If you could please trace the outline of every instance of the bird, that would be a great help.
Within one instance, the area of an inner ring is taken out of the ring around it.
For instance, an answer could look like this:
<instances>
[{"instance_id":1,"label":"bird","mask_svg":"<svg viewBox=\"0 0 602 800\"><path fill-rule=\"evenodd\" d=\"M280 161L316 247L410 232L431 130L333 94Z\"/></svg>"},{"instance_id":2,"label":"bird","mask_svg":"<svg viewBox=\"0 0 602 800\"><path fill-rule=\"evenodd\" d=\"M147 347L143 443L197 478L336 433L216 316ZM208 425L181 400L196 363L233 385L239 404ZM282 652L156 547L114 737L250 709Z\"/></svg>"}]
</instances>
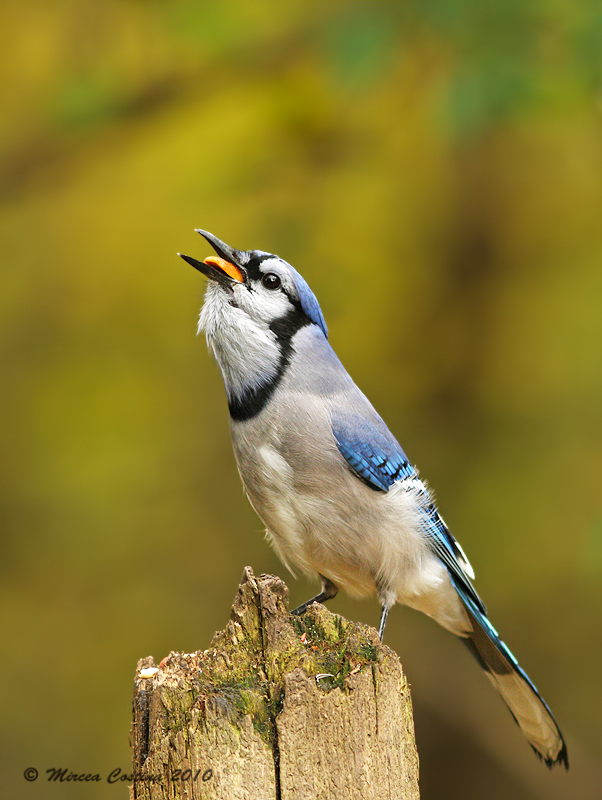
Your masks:
<instances>
[{"instance_id":1,"label":"bird","mask_svg":"<svg viewBox=\"0 0 602 800\"><path fill-rule=\"evenodd\" d=\"M382 610L378 634L382 641L390 609L397 601L426 614L461 639L500 694L536 754L549 768L557 764L569 769L566 742L546 702L489 621L485 606L473 586L474 572L464 552L439 513L429 489L381 417L350 377L329 343L327 326L317 299L300 272L282 258L262 250L243 251L231 247L206 230L196 229L216 253L202 261L183 254L178 255L209 279L198 324L221 371L227 397L234 454L247 497L266 528L266 536L289 571L320 578L322 591L290 613L302 614L311 603L332 600L340 589L357 596L378 596Z\"/></svg>"}]
</instances>

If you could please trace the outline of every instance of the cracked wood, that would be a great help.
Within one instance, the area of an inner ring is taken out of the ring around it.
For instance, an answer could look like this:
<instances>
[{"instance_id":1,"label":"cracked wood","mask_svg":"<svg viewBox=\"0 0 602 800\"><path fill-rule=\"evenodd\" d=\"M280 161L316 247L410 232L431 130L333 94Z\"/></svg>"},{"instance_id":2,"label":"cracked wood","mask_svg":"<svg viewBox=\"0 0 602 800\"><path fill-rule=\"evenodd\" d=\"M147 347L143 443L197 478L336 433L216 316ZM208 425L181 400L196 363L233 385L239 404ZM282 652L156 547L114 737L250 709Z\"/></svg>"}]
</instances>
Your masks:
<instances>
[{"instance_id":1,"label":"cracked wood","mask_svg":"<svg viewBox=\"0 0 602 800\"><path fill-rule=\"evenodd\" d=\"M287 611L288 589L279 578L263 575L258 578L246 567L226 630L216 634L208 650L190 654L172 653L156 668L151 657L139 661L135 683L132 732L133 764L132 800L187 799L220 800L336 800L418 799L418 759L415 747L410 693L397 656L379 642L376 631L368 626L352 623L314 603L302 617L292 617Z\"/></svg>"}]
</instances>

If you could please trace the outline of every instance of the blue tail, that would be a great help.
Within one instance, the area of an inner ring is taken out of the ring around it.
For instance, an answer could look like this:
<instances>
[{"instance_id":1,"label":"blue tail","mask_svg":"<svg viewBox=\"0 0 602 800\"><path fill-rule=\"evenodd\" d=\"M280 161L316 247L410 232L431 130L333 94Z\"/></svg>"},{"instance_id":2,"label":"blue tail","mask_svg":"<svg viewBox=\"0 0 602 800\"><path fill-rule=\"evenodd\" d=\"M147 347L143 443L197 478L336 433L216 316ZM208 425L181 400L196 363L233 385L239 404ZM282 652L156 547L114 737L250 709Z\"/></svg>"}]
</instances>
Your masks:
<instances>
[{"instance_id":1,"label":"blue tail","mask_svg":"<svg viewBox=\"0 0 602 800\"><path fill-rule=\"evenodd\" d=\"M549 708L535 687L481 610L477 606L458 581L452 575L452 581L463 603L473 628L472 634L462 640L486 672L488 676L503 698L515 720L522 730L534 751L550 768L556 764L563 764L568 770L568 756L565 741Z\"/></svg>"}]
</instances>

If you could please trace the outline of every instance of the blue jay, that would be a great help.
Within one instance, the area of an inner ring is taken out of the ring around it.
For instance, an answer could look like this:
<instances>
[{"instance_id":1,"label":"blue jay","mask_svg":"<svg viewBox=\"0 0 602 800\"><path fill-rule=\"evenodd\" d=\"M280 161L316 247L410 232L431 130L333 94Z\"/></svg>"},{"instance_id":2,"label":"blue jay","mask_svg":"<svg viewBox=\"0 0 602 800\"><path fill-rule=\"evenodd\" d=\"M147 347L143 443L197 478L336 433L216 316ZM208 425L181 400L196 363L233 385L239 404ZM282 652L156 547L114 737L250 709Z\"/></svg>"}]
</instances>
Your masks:
<instances>
[{"instance_id":1,"label":"blue jay","mask_svg":"<svg viewBox=\"0 0 602 800\"><path fill-rule=\"evenodd\" d=\"M389 610L396 601L418 609L461 638L496 687L536 754L550 767L560 763L569 768L565 741L546 703L487 618L486 609L470 581L475 576L468 559L442 519L423 481L386 425L350 377L329 344L326 324L317 300L305 280L290 264L273 254L257 250L239 252L210 233L198 229L217 254L201 262L183 254L182 258L209 278L199 323L223 376L230 414L232 442L238 467L248 498L267 528L267 536L286 567L321 579L321 592L292 613L302 614L310 603L332 599L340 588L358 596L377 595L382 606L379 634L382 640Z\"/></svg>"}]
</instances>

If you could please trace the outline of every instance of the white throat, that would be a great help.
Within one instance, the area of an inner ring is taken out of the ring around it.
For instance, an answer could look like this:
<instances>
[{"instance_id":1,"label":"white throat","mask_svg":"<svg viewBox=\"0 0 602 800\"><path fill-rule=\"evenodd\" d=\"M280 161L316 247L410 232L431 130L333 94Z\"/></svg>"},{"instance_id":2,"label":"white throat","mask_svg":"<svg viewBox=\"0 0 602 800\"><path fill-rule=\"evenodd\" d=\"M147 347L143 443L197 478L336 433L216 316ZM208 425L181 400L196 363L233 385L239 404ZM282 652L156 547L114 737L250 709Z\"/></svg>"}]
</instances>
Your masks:
<instances>
[{"instance_id":1,"label":"white throat","mask_svg":"<svg viewBox=\"0 0 602 800\"><path fill-rule=\"evenodd\" d=\"M204 331L209 349L215 358L221 370L228 398L240 400L251 390L256 389L274 378L279 368L281 353L276 337L266 322L252 319L246 312L232 304L233 296L215 283L209 283L199 318L198 332Z\"/></svg>"}]
</instances>

